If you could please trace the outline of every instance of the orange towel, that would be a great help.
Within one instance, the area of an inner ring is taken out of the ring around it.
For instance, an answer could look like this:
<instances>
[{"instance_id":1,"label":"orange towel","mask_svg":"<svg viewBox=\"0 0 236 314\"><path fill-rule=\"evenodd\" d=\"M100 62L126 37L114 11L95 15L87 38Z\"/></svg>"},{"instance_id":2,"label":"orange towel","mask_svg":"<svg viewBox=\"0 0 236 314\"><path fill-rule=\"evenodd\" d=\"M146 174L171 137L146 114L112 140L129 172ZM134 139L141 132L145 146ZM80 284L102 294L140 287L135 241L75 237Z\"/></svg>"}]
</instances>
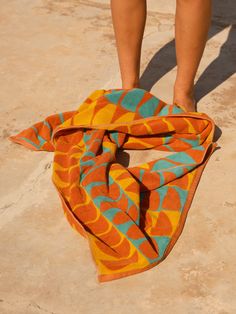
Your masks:
<instances>
[{"instance_id":1,"label":"orange towel","mask_svg":"<svg viewBox=\"0 0 236 314\"><path fill-rule=\"evenodd\" d=\"M212 119L204 113L194 112L187 112L175 105L169 105L142 88L95 90L84 100L77 110L51 115L8 139L36 151L43 150L54 152L52 180L59 194L65 215L72 227L88 240L92 257L98 272L98 282L104 282L135 274L150 269L162 261L169 254L182 231L192 200L205 165L218 144L213 141L215 125ZM151 149L171 152L167 157L149 161L132 167L125 167L116 161L116 152L120 149L137 149L142 150Z\"/></svg>"}]
</instances>

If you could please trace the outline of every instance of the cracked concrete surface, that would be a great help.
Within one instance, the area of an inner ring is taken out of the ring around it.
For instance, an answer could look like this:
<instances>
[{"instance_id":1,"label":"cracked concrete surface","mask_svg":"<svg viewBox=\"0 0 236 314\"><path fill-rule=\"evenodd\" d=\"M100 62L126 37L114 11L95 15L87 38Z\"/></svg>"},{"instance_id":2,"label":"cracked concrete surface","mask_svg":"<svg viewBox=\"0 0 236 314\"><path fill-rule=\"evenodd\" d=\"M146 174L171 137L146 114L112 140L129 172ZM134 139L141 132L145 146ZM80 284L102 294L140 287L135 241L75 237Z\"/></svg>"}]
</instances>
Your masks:
<instances>
[{"instance_id":1,"label":"cracked concrete surface","mask_svg":"<svg viewBox=\"0 0 236 314\"><path fill-rule=\"evenodd\" d=\"M119 68L111 20L109 1L61 0L10 0L0 7L0 26L1 48L0 52L1 150L0 159L1 163L0 248L0 314L18 314L51 313L60 314L141 313L212 313L223 314L236 312L235 291L235 245L236 176L235 171L236 149L236 90L235 86L236 8L234 0L214 1L213 19L208 41L196 78L199 98L198 109L210 115L217 124L217 137L220 148L213 154L204 171L189 212L183 232L169 256L155 268L139 274L101 284L96 281L96 270L86 241L70 227L63 214L59 197L51 181L52 152L34 152L7 140L8 135L14 134L53 113L74 110L91 91L102 88L120 87ZM172 89L176 72L176 63L174 55L174 21L175 1L149 0L148 5L148 14L143 43L141 71L141 83L154 94L165 101L172 102ZM138 152L130 152L130 165L157 157L158 152L150 151L144 156Z\"/></svg>"}]
</instances>

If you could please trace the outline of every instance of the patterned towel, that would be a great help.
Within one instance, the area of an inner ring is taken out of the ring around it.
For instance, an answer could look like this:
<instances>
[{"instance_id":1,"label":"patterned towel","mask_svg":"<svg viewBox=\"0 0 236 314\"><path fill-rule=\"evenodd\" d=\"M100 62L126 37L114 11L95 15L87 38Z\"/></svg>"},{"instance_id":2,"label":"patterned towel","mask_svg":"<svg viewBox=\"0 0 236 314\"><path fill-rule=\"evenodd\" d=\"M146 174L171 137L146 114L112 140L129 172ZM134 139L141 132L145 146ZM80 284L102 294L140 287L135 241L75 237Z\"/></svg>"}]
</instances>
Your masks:
<instances>
[{"instance_id":1,"label":"patterned towel","mask_svg":"<svg viewBox=\"0 0 236 314\"><path fill-rule=\"evenodd\" d=\"M92 259L96 265L98 282L104 282L146 271L164 260L170 252L181 233L194 195L203 170L206 164L217 145L213 140L215 125L212 119L204 113L194 112L187 112L180 106L170 105L159 99L149 92L140 88L128 89L95 90L82 103L77 110L51 115L7 139L37 151L54 151L52 180L60 197L65 216L72 227L88 240ZM126 167L117 162L116 154L119 149L142 150L152 149L170 152L167 157L149 161L132 167Z\"/></svg>"}]
</instances>

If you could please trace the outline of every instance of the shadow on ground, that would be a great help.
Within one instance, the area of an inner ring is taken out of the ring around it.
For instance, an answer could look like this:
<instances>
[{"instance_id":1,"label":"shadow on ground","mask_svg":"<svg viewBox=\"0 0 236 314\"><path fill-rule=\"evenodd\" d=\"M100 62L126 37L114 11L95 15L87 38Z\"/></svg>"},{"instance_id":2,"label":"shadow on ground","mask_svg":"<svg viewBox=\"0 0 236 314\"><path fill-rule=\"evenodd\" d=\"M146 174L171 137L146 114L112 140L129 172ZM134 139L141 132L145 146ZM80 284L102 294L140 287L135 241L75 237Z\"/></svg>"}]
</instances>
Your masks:
<instances>
[{"instance_id":1,"label":"shadow on ground","mask_svg":"<svg viewBox=\"0 0 236 314\"><path fill-rule=\"evenodd\" d=\"M223 1L219 0L213 0L212 17L212 21L208 36L208 40L222 31L226 28L230 27L229 35L225 43L221 47L219 55L212 61L198 79L195 85L195 96L197 102L225 81L236 72L236 56L235 52L236 40L236 4L235 0L227 0ZM163 47L153 56L140 78L140 84L142 88L150 91L157 81L161 79L166 73L173 69L176 65L175 44L175 40L172 40Z\"/></svg>"}]
</instances>

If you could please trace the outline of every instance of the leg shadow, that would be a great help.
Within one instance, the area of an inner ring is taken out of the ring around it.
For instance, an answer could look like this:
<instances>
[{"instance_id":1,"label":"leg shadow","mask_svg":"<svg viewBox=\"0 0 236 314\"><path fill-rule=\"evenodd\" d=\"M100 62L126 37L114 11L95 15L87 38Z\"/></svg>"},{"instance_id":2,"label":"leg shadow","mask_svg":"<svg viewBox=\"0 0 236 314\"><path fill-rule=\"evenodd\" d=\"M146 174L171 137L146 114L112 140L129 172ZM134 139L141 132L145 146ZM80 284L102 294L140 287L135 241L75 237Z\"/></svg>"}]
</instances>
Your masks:
<instances>
[{"instance_id":1,"label":"leg shadow","mask_svg":"<svg viewBox=\"0 0 236 314\"><path fill-rule=\"evenodd\" d=\"M215 0L213 3L213 13L211 26L208 35L208 40L226 28L231 25L231 28L227 40L221 47L219 56L209 65L201 75L195 85L195 90L196 100L198 101L221 84L236 72L236 55L235 51L236 41L236 26L235 22L236 2L233 0L225 0L223 5L221 0ZM177 65L176 61L175 40L171 40L157 52L155 54L150 61L140 78L140 87L149 91L150 91L155 84L160 79Z\"/></svg>"}]
</instances>

